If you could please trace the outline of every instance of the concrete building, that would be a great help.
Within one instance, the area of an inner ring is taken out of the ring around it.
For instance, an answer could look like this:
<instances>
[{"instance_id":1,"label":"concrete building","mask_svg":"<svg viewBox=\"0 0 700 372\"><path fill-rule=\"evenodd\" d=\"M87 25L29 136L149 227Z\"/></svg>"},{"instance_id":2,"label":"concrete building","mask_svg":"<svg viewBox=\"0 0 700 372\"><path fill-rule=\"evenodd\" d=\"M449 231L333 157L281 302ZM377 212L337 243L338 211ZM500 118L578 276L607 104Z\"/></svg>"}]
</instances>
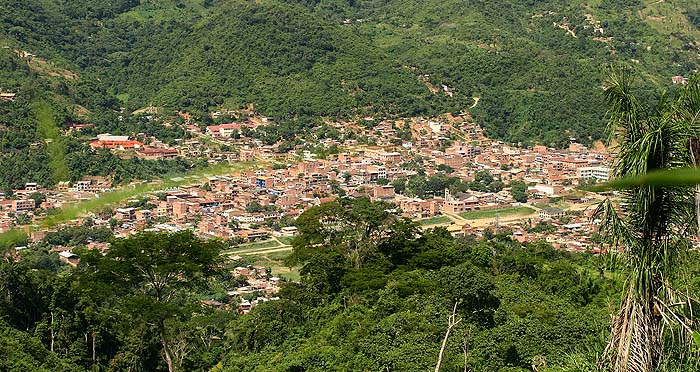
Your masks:
<instances>
[{"instance_id":1,"label":"concrete building","mask_svg":"<svg viewBox=\"0 0 700 372\"><path fill-rule=\"evenodd\" d=\"M609 180L610 174L610 168L605 166L597 166L595 167L582 167L577 169L577 177L581 179L589 179L593 178L599 181L606 182Z\"/></svg>"}]
</instances>

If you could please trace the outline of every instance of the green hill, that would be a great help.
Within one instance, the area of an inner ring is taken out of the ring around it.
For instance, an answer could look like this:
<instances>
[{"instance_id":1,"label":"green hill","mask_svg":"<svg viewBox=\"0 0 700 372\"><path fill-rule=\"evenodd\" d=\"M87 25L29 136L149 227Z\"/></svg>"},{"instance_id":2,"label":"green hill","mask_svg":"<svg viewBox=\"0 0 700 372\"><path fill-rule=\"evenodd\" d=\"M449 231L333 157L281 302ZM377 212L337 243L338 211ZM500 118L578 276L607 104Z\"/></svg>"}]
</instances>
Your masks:
<instances>
[{"instance_id":1,"label":"green hill","mask_svg":"<svg viewBox=\"0 0 700 372\"><path fill-rule=\"evenodd\" d=\"M98 112L124 105L132 109L153 105L202 113L218 107L246 107L252 103L259 112L282 119L294 117L376 115L426 115L469 109L491 136L513 142L561 145L573 136L587 143L602 138L605 111L600 87L610 64L635 67L643 90L650 92L671 88L671 76L692 74L698 67L700 6L685 1L587 0L568 1L402 0L393 1L361 0L275 1L159 0L79 1L13 0L0 3L0 41L13 48L27 50L81 76L74 99L83 106Z\"/></svg>"}]
</instances>

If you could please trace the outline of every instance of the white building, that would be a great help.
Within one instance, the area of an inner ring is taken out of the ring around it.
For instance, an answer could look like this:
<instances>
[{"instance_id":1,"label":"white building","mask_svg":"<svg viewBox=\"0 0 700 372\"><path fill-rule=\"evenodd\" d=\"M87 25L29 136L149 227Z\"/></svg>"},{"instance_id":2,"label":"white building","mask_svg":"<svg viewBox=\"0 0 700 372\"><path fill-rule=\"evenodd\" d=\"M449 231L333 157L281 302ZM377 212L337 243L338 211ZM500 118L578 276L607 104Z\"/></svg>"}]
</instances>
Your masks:
<instances>
[{"instance_id":1,"label":"white building","mask_svg":"<svg viewBox=\"0 0 700 372\"><path fill-rule=\"evenodd\" d=\"M577 169L577 177L583 179L589 179L593 178L599 181L606 182L609 180L610 168L603 166L597 166L593 167L582 167Z\"/></svg>"}]
</instances>

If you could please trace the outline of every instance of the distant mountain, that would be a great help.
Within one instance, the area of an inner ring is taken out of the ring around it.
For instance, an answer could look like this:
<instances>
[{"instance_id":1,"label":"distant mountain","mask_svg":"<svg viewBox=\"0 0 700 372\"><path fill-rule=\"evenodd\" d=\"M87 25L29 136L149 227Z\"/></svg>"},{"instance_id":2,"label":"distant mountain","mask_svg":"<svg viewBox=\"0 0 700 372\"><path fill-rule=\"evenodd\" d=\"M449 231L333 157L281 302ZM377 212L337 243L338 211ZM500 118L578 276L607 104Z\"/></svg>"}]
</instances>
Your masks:
<instances>
[{"instance_id":1,"label":"distant mountain","mask_svg":"<svg viewBox=\"0 0 700 372\"><path fill-rule=\"evenodd\" d=\"M317 0L281 1L153 0L83 1L13 0L0 3L0 37L7 45L29 51L74 71L80 76L78 102L89 109L121 105L136 108L151 104L199 112L222 106L243 107L253 103L258 111L275 117L314 116L350 116L369 113L381 115L422 115L469 109L491 136L513 142L562 144L572 136L589 143L603 136L605 106L600 89L610 64L632 65L638 72L642 89L670 88L672 75L689 75L698 68L700 47L699 6L686 1L576 1L396 0ZM111 96L100 98L100 90Z\"/></svg>"}]
</instances>

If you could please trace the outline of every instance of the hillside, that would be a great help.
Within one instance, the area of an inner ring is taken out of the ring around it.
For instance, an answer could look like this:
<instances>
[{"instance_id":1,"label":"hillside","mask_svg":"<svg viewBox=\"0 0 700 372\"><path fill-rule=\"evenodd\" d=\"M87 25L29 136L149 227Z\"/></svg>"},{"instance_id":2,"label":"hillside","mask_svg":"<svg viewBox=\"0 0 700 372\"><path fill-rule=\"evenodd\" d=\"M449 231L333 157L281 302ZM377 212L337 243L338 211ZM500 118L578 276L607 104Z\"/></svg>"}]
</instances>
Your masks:
<instances>
[{"instance_id":1,"label":"hillside","mask_svg":"<svg viewBox=\"0 0 700 372\"><path fill-rule=\"evenodd\" d=\"M193 162L182 160L163 162L146 161L139 159L123 159L107 151L92 153L86 141L92 133L69 134L66 129L68 124L93 120L102 131L159 133L160 138L171 136L183 137L183 134L160 126L148 128L136 118L129 117L121 121L117 120L117 100L103 88L97 80L90 80L62 67L58 64L9 48L0 48L0 92L16 93L15 100L0 100L0 191L22 188L26 182L38 182L49 187L60 181L75 180L87 175L113 177L117 183L192 169Z\"/></svg>"},{"instance_id":2,"label":"hillside","mask_svg":"<svg viewBox=\"0 0 700 372\"><path fill-rule=\"evenodd\" d=\"M514 142L560 144L572 136L588 142L601 138L604 125L603 99L599 88L609 64L627 64L637 68L641 83L649 89L670 87L671 75L689 75L698 67L698 6L688 1L497 1L317 1L215 1L211 0L82 2L63 1L61 5L40 0L4 2L0 28L9 44L21 46L75 70L89 83L100 85L132 108L153 104L202 113L216 107L246 107L252 102L258 111L279 118L299 116L353 116L359 114L412 115L433 114L469 108L492 136Z\"/></svg>"},{"instance_id":3,"label":"hillside","mask_svg":"<svg viewBox=\"0 0 700 372\"><path fill-rule=\"evenodd\" d=\"M698 67L698 8L681 1L447 1L354 1L332 0L308 1L216 1L212 0L80 2L64 1L61 7L52 2L35 0L4 2L0 22L1 38L78 72L85 81L96 82L133 109L153 104L202 113L216 107L246 107L252 102L261 113L280 118L309 115L350 116L361 114L410 115L432 114L469 108L492 136L514 142L560 144L572 136L588 142L601 138L604 122L604 111L600 86L609 64L632 65L638 72L640 82L650 93L653 88L670 89L671 75L690 75ZM92 94L83 98L88 103L99 98Z\"/></svg>"}]
</instances>

